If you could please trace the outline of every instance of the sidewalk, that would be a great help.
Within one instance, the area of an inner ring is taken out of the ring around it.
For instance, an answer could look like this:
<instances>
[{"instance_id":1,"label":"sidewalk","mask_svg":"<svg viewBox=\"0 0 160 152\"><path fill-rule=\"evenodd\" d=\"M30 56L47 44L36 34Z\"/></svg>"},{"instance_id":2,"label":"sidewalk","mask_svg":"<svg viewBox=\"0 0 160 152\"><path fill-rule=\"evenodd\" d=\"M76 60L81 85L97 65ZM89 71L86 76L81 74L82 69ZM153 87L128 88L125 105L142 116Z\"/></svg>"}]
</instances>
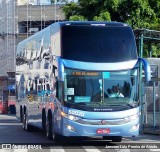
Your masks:
<instances>
[{"instance_id":1,"label":"sidewalk","mask_svg":"<svg viewBox=\"0 0 160 152\"><path fill-rule=\"evenodd\" d=\"M123 138L127 141L125 142L133 142L136 143L134 142L140 143L138 142L142 143L140 142L147 143L160 143L160 136L151 134L140 134L139 136L135 137L127 137Z\"/></svg>"},{"instance_id":2,"label":"sidewalk","mask_svg":"<svg viewBox=\"0 0 160 152\"><path fill-rule=\"evenodd\" d=\"M147 128L148 127L144 128L143 133L149 134L160 135L160 128L159 127L157 128L149 127Z\"/></svg>"}]
</instances>

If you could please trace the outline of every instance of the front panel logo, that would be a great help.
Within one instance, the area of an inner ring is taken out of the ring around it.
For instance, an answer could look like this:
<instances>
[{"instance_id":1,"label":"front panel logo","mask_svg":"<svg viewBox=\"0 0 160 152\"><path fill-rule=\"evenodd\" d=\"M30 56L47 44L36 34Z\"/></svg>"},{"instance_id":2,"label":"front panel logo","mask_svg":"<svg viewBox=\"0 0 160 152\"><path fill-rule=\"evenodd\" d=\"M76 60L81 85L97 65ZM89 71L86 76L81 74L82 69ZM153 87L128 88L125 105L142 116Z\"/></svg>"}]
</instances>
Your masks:
<instances>
[{"instance_id":1,"label":"front panel logo","mask_svg":"<svg viewBox=\"0 0 160 152\"><path fill-rule=\"evenodd\" d=\"M69 110L68 113L69 114L78 116L83 117L84 117L84 112L82 112L74 110Z\"/></svg>"},{"instance_id":2,"label":"front panel logo","mask_svg":"<svg viewBox=\"0 0 160 152\"><path fill-rule=\"evenodd\" d=\"M105 119L104 121L103 119L101 122L102 125L105 125L106 123Z\"/></svg>"}]
</instances>

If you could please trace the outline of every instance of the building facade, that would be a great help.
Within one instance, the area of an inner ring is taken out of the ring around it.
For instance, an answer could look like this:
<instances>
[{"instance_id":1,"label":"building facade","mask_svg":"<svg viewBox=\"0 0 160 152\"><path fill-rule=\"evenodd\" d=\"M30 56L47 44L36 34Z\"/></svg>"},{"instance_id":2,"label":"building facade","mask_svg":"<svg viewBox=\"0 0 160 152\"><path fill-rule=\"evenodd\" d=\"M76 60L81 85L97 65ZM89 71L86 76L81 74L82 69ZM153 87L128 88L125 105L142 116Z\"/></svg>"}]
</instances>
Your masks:
<instances>
[{"instance_id":1,"label":"building facade","mask_svg":"<svg viewBox=\"0 0 160 152\"><path fill-rule=\"evenodd\" d=\"M32 2L28 0L0 0L0 77L3 76L7 76L7 72L14 72L15 70L15 57L16 47L17 43L18 43L36 32L37 32L41 30L51 24L57 21L61 21L65 19L64 13L62 11L62 5L25 5L27 1ZM34 4L39 3L36 3L40 1L34 1Z\"/></svg>"}]
</instances>

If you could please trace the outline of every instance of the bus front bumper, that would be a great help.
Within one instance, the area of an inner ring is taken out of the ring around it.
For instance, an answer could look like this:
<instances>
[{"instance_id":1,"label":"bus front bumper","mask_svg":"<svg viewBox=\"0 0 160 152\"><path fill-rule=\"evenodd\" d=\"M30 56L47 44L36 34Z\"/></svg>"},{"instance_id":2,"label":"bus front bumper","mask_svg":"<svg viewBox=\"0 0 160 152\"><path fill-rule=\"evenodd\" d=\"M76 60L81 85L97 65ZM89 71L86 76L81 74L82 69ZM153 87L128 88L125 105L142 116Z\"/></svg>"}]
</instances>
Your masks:
<instances>
[{"instance_id":1,"label":"bus front bumper","mask_svg":"<svg viewBox=\"0 0 160 152\"><path fill-rule=\"evenodd\" d=\"M117 125L90 125L82 124L66 119L64 119L63 124L63 132L60 133L63 133L63 136L124 136L128 137L135 136L139 135L139 119L135 120L134 121L123 124Z\"/></svg>"}]
</instances>

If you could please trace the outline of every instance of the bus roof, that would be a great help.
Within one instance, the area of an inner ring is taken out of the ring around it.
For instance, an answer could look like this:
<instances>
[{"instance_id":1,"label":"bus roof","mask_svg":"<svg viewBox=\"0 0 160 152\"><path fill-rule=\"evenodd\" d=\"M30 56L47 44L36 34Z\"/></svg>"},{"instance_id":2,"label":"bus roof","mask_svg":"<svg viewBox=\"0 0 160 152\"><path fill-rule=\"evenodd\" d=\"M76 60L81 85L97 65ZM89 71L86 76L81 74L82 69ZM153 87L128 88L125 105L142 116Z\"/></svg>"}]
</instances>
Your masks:
<instances>
[{"instance_id":1,"label":"bus roof","mask_svg":"<svg viewBox=\"0 0 160 152\"><path fill-rule=\"evenodd\" d=\"M104 26L119 27L128 26L130 27L128 24L119 22L108 22L102 21L104 22L98 21L65 21L61 22L58 22L54 23L40 31L27 38L19 43L20 44L26 41L30 40L35 36L42 32L43 32L48 29L52 27L53 26L70 26L68 25L77 26Z\"/></svg>"},{"instance_id":2,"label":"bus roof","mask_svg":"<svg viewBox=\"0 0 160 152\"><path fill-rule=\"evenodd\" d=\"M125 23L117 22L112 22L98 21L65 21L63 22L59 22L60 26L63 25L63 26L68 25L76 25L74 26L78 25L76 26L81 25L81 26L86 25L91 26L94 25L92 26L96 25L99 26L97 25L102 26L130 26Z\"/></svg>"}]
</instances>

